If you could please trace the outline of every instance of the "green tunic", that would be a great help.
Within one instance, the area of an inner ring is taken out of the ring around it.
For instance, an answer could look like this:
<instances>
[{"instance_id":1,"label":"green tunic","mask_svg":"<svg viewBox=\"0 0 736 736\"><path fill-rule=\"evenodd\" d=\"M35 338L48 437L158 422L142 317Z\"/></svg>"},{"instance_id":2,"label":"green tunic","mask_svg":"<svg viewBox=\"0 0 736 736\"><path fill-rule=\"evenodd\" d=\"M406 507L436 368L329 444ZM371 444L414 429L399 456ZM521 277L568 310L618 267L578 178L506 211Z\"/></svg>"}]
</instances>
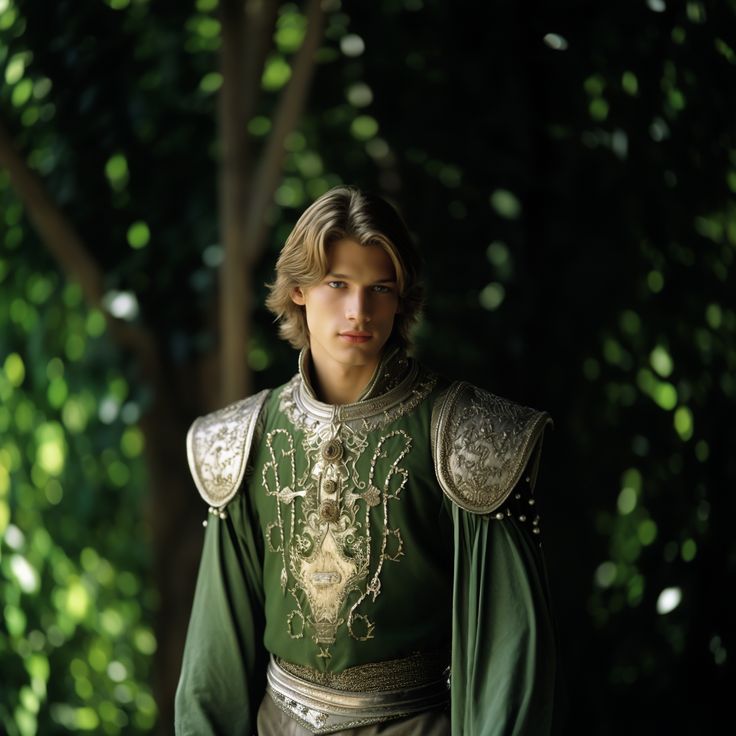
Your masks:
<instances>
[{"instance_id":1,"label":"green tunic","mask_svg":"<svg viewBox=\"0 0 736 736\"><path fill-rule=\"evenodd\" d=\"M290 382L270 392L257 412L242 402L193 427L190 462L201 493L218 508L207 527L176 701L176 734L252 734L265 685L264 676L269 653L297 667L330 677L357 665L401 659L419 652L443 656L451 667L452 735L548 734L550 729L555 670L554 636L538 524L531 498L547 415L498 399L489 415L473 393L462 408L446 399L455 388L399 352L388 353L358 403L336 407L319 402L309 384L308 352L302 352L299 372ZM520 433L510 432L486 432L485 427L494 416L517 423Z\"/></svg>"}]
</instances>

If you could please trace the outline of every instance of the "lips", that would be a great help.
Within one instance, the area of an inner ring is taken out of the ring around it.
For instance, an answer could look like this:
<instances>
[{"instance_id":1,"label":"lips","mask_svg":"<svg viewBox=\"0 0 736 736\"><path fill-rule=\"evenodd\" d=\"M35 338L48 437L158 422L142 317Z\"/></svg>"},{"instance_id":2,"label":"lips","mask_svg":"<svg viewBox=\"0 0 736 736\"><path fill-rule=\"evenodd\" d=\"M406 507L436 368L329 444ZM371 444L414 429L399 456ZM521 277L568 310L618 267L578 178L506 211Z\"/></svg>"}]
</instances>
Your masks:
<instances>
[{"instance_id":1,"label":"lips","mask_svg":"<svg viewBox=\"0 0 736 736\"><path fill-rule=\"evenodd\" d=\"M339 337L344 341L352 344L356 344L363 343L371 339L371 334L366 332L354 331L346 331L348 332L339 333Z\"/></svg>"}]
</instances>

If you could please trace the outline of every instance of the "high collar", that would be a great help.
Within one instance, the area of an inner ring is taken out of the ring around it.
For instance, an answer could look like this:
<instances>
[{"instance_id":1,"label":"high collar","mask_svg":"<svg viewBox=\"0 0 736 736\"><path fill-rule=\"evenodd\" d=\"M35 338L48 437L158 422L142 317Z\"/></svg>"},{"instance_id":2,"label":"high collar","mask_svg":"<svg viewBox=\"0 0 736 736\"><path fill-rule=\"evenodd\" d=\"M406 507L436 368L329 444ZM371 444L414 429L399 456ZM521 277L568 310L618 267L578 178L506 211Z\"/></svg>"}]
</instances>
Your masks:
<instances>
[{"instance_id":1,"label":"high collar","mask_svg":"<svg viewBox=\"0 0 736 736\"><path fill-rule=\"evenodd\" d=\"M381 410L387 405L403 397L409 387L415 380L418 369L416 362L407 356L402 347L390 346L385 351L371 379L355 403L337 405L329 404L318 399L312 382L311 373L312 358L308 347L302 349L299 356L299 382L297 393L299 403L312 414L327 417L339 416L344 418L367 415Z\"/></svg>"}]
</instances>

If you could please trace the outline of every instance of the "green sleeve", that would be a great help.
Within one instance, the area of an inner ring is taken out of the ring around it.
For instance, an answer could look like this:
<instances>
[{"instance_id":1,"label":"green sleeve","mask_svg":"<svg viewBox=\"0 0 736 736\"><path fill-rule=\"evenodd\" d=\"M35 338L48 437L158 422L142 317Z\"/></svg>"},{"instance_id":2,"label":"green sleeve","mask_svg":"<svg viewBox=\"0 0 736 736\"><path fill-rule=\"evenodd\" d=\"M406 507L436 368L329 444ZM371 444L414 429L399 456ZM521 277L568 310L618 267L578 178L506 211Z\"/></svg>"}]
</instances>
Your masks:
<instances>
[{"instance_id":1,"label":"green sleeve","mask_svg":"<svg viewBox=\"0 0 736 736\"><path fill-rule=\"evenodd\" d=\"M514 516L499 520L467 512L453 504L455 554L453 604L453 634L451 684L453 736L547 736L551 730L556 664L555 632L551 614L547 576L537 534L532 534L529 521L520 521Z\"/></svg>"},{"instance_id":2,"label":"green sleeve","mask_svg":"<svg viewBox=\"0 0 736 736\"><path fill-rule=\"evenodd\" d=\"M175 732L177 736L248 735L255 733L257 711L265 690L265 650L263 646L263 596L261 555L246 495L241 491L229 505L224 520L211 515L207 526L175 703Z\"/></svg>"}]
</instances>

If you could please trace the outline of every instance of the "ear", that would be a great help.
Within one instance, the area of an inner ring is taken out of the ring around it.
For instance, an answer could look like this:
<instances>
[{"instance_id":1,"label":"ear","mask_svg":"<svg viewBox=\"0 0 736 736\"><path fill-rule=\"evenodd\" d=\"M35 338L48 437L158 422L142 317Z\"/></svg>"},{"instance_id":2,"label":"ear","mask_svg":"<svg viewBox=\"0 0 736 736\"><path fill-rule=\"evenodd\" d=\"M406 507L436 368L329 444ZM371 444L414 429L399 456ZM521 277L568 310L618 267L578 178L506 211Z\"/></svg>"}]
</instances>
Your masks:
<instances>
[{"instance_id":1,"label":"ear","mask_svg":"<svg viewBox=\"0 0 736 736\"><path fill-rule=\"evenodd\" d=\"M297 287L293 287L290 293L290 296L293 302L298 305L305 305L305 299L303 291L301 287L295 286Z\"/></svg>"}]
</instances>

